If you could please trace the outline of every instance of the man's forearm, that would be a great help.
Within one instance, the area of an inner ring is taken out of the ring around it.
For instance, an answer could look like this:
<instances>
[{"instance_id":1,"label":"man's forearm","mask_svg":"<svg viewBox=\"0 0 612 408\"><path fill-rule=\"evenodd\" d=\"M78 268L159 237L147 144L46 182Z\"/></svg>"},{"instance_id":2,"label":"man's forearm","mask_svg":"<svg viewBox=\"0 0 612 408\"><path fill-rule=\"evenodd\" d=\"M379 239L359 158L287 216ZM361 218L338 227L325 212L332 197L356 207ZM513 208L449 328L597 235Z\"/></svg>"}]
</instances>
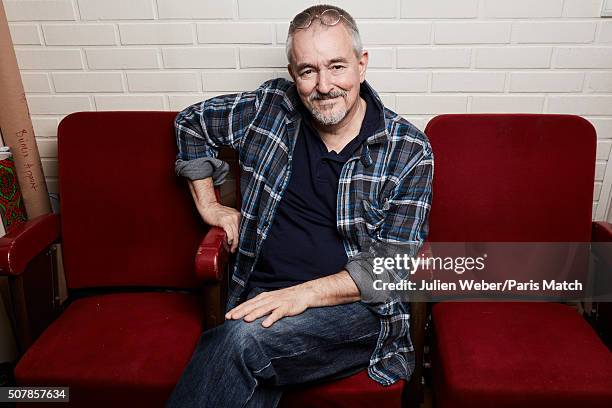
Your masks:
<instances>
[{"instance_id":1,"label":"man's forearm","mask_svg":"<svg viewBox=\"0 0 612 408\"><path fill-rule=\"evenodd\" d=\"M346 270L335 274L278 290L266 291L240 304L227 312L225 316L226 319L243 319L249 323L262 316L269 315L262 323L262 327L269 327L276 321L287 316L294 316L303 312L309 308L336 305L360 301L360 294L358 288Z\"/></svg>"},{"instance_id":2,"label":"man's forearm","mask_svg":"<svg viewBox=\"0 0 612 408\"><path fill-rule=\"evenodd\" d=\"M212 177L208 177L204 179L192 180L187 180L193 198L196 205L199 208L197 209L204 208L209 205L217 202L213 184L213 180Z\"/></svg>"},{"instance_id":3,"label":"man's forearm","mask_svg":"<svg viewBox=\"0 0 612 408\"><path fill-rule=\"evenodd\" d=\"M354 302L360 300L360 293L358 288L353 280L350 276L347 271L344 270L335 274L309 281L299 285L310 295L309 307L314 307L329 306Z\"/></svg>"},{"instance_id":4,"label":"man's forearm","mask_svg":"<svg viewBox=\"0 0 612 408\"><path fill-rule=\"evenodd\" d=\"M235 209L223 205L218 202L215 193L213 183L213 178L208 177L204 179L188 180L189 187L197 209L206 224L222 228L226 234L226 241L229 246L232 253L237 251L239 240L240 212Z\"/></svg>"}]
</instances>

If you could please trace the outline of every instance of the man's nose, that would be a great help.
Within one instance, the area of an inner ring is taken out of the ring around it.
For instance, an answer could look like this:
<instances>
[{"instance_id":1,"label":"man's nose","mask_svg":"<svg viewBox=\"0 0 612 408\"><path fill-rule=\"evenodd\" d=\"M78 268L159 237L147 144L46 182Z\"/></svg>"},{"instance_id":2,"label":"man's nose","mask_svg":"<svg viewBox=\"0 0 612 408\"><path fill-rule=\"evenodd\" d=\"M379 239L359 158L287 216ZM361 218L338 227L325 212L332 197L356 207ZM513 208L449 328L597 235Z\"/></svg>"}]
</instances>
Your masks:
<instances>
[{"instance_id":1,"label":"man's nose","mask_svg":"<svg viewBox=\"0 0 612 408\"><path fill-rule=\"evenodd\" d=\"M322 94L326 94L330 92L332 88L331 82L330 79L328 71L324 69L319 71L317 87L317 91Z\"/></svg>"}]
</instances>

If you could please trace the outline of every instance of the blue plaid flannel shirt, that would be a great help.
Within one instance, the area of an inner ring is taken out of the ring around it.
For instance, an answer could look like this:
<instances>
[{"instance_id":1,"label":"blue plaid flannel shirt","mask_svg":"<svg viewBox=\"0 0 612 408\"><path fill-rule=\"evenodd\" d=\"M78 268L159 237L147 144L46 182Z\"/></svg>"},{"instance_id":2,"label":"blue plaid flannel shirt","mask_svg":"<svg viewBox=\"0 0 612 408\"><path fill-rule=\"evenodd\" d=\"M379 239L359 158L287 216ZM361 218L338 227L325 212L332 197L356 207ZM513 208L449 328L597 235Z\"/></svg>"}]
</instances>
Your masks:
<instances>
[{"instance_id":1,"label":"blue plaid flannel shirt","mask_svg":"<svg viewBox=\"0 0 612 408\"><path fill-rule=\"evenodd\" d=\"M406 270L388 269L384 276L373 274L373 257L394 257L398 252L416 256L426 236L432 189L433 156L430 144L424 134L400 116L384 107L375 91L364 81L365 92L371 92L383 112L378 128L343 166L339 179L337 203L337 228L343 239L348 261L346 268L360 290L361 300L381 319L381 331L368 368L369 377L384 385L389 385L402 378L409 379L414 369L414 350L409 333L409 304L394 294L373 290L373 279L393 280L408 279ZM283 79L274 79L264 83L256 91L220 96L189 106L176 116L175 125L178 150L176 165L177 174L188 177L189 170L215 159L221 146L230 146L237 151L241 169L240 184L242 199L239 244L233 268L226 311L245 300L244 289L273 221L274 214L291 176L292 152L302 119L296 108L300 102L294 83Z\"/></svg>"}]
</instances>

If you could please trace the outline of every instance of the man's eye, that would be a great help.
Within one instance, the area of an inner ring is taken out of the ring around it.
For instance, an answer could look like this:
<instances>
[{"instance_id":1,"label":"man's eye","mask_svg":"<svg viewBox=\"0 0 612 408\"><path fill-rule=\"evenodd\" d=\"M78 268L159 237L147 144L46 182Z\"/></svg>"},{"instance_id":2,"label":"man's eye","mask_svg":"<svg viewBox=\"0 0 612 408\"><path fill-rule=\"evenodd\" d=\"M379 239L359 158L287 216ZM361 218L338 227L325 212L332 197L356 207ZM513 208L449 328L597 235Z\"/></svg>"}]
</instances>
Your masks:
<instances>
[{"instance_id":1,"label":"man's eye","mask_svg":"<svg viewBox=\"0 0 612 408\"><path fill-rule=\"evenodd\" d=\"M340 65L336 65L332 66L332 69L335 70L340 70L344 68L344 66Z\"/></svg>"},{"instance_id":2,"label":"man's eye","mask_svg":"<svg viewBox=\"0 0 612 408\"><path fill-rule=\"evenodd\" d=\"M313 73L313 70L312 69L309 69L302 71L300 75L303 76L307 76Z\"/></svg>"}]
</instances>

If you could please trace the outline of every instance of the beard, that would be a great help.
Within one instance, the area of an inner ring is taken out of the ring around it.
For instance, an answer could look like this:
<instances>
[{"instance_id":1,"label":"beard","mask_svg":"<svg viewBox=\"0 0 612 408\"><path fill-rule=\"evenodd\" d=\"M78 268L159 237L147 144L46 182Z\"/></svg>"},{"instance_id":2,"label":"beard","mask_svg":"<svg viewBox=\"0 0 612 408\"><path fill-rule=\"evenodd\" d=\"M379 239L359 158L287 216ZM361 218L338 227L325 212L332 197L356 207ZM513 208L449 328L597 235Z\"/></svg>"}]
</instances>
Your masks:
<instances>
[{"instance_id":1,"label":"beard","mask_svg":"<svg viewBox=\"0 0 612 408\"><path fill-rule=\"evenodd\" d=\"M307 105L308 109L316 121L323 125L329 126L338 124L346 115L348 111L344 108L332 109L324 111L318 110L312 102L319 100L325 100L347 96L347 91L339 90L332 91L326 94L322 94L315 90L308 96L309 105Z\"/></svg>"}]
</instances>

